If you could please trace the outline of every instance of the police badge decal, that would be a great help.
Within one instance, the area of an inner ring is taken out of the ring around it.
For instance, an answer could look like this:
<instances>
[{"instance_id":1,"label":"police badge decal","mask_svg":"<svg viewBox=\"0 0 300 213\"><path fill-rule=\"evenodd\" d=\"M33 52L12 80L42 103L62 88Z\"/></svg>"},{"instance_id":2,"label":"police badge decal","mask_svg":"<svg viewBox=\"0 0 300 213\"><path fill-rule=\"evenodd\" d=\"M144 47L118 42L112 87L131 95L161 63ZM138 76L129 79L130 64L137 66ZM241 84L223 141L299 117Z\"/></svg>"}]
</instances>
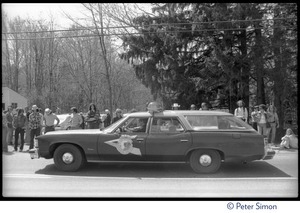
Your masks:
<instances>
[{"instance_id":1,"label":"police badge decal","mask_svg":"<svg viewBox=\"0 0 300 213\"><path fill-rule=\"evenodd\" d=\"M132 139L134 139L138 136L136 135L132 136L128 135L121 135L121 137L120 138L108 141L105 142L105 143L114 147L118 150L121 154L126 155L130 153L136 155L142 155L140 149L135 147L133 147L133 143Z\"/></svg>"}]
</instances>

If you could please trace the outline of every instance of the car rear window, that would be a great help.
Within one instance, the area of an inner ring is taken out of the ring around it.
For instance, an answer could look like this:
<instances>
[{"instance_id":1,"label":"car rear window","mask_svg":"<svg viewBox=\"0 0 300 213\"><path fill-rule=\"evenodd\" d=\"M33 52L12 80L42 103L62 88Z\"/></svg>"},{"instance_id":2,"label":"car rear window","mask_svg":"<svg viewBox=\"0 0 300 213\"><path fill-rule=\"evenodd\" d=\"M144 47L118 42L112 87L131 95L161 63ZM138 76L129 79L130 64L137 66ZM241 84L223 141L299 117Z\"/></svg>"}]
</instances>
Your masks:
<instances>
[{"instance_id":1,"label":"car rear window","mask_svg":"<svg viewBox=\"0 0 300 213\"><path fill-rule=\"evenodd\" d=\"M243 121L233 116L227 116L207 115L184 115L185 119L187 120L194 130L241 130L252 129L252 127Z\"/></svg>"}]
</instances>

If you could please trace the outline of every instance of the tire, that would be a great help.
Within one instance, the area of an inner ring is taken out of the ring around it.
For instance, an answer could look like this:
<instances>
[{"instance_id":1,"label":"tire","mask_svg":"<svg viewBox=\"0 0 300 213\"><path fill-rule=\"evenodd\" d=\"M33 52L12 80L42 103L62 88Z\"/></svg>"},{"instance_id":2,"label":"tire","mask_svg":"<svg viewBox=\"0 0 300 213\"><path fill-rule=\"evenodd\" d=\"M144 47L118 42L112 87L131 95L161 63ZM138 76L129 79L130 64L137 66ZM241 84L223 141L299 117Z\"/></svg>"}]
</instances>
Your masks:
<instances>
[{"instance_id":1,"label":"tire","mask_svg":"<svg viewBox=\"0 0 300 213\"><path fill-rule=\"evenodd\" d=\"M58 147L55 151L53 156L55 165L59 170L70 172L74 172L78 170L83 166L86 161L84 154L82 153L80 149L75 146L71 144L63 144Z\"/></svg>"},{"instance_id":2,"label":"tire","mask_svg":"<svg viewBox=\"0 0 300 213\"><path fill-rule=\"evenodd\" d=\"M221 164L221 157L218 151L214 150L208 150L202 149L204 150L197 150L193 151L190 157L190 165L193 170L197 173L215 173L220 168Z\"/></svg>"}]
</instances>

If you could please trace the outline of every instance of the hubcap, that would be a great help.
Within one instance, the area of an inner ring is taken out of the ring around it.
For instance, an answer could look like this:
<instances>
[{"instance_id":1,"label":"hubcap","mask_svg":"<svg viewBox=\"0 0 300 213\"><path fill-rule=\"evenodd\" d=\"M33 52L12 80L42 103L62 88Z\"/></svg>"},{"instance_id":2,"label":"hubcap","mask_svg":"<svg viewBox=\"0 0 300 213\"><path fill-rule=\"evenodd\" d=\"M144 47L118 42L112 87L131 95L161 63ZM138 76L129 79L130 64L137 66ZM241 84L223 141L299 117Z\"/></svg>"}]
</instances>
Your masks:
<instances>
[{"instance_id":1,"label":"hubcap","mask_svg":"<svg viewBox=\"0 0 300 213\"><path fill-rule=\"evenodd\" d=\"M202 155L201 155L199 159L199 161L201 165L206 167L210 165L211 165L212 160L210 156L206 154Z\"/></svg>"},{"instance_id":2,"label":"hubcap","mask_svg":"<svg viewBox=\"0 0 300 213\"><path fill-rule=\"evenodd\" d=\"M63 162L67 164L71 164L73 162L74 158L72 154L70 153L64 153L62 157Z\"/></svg>"}]
</instances>

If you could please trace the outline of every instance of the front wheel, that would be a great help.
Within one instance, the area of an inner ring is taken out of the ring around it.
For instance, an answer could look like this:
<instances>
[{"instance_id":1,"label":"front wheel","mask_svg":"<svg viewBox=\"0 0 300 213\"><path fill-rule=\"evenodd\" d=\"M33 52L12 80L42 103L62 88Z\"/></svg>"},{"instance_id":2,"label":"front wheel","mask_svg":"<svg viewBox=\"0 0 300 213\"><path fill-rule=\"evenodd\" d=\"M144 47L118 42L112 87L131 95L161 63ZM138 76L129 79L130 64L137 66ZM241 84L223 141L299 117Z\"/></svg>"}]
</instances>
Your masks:
<instances>
[{"instance_id":1,"label":"front wheel","mask_svg":"<svg viewBox=\"0 0 300 213\"><path fill-rule=\"evenodd\" d=\"M54 161L55 165L58 169L63 171L72 172L76 171L81 168L84 164L85 163L85 159L84 155L80 150L80 149L75 146L71 144L64 144L62 145L61 145L55 150L54 155Z\"/></svg>"},{"instance_id":2,"label":"front wheel","mask_svg":"<svg viewBox=\"0 0 300 213\"><path fill-rule=\"evenodd\" d=\"M213 173L217 171L220 168L221 164L221 157L218 151L214 150L196 150L194 151L193 151L190 157L190 165L193 170L198 173Z\"/></svg>"}]
</instances>

